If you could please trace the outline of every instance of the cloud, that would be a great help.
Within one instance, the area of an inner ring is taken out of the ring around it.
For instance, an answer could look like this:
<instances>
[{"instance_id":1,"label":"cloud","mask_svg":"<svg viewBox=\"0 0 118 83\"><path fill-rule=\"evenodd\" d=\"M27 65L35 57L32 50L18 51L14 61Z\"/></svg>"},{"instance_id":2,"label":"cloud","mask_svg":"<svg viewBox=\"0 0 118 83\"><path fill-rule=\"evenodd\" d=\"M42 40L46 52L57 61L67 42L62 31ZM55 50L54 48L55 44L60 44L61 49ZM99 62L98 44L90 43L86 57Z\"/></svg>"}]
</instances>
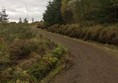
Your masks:
<instances>
[{"instance_id":1,"label":"cloud","mask_svg":"<svg viewBox=\"0 0 118 83\"><path fill-rule=\"evenodd\" d=\"M42 16L45 10L46 10L46 6L47 6L49 0L0 0L0 9L1 7L0 11L2 8L6 8L7 12L7 14L8 14L10 19L8 20L13 21L18 21L20 17L23 19L27 17L27 10L28 12L29 19L31 22L32 16L36 21L40 21L42 18Z\"/></svg>"}]
</instances>

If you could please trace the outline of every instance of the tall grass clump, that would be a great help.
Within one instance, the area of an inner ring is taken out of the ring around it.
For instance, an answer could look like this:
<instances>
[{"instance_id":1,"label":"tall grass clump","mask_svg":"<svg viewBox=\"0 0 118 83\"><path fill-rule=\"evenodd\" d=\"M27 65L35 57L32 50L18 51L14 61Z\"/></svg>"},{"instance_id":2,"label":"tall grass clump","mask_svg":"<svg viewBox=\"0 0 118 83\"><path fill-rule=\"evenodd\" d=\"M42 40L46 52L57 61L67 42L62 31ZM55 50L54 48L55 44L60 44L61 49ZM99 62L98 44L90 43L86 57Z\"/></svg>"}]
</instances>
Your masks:
<instances>
[{"instance_id":1,"label":"tall grass clump","mask_svg":"<svg viewBox=\"0 0 118 83\"><path fill-rule=\"evenodd\" d=\"M76 38L85 40L89 40L96 41L106 44L110 44L117 45L118 47L118 31L117 24L115 25L108 25L110 26L100 25L88 26L84 26L82 27L81 25L77 24L71 24L61 25L55 24L57 25L51 26L48 28L46 29L48 30L52 32L53 32L65 35Z\"/></svg>"}]
</instances>

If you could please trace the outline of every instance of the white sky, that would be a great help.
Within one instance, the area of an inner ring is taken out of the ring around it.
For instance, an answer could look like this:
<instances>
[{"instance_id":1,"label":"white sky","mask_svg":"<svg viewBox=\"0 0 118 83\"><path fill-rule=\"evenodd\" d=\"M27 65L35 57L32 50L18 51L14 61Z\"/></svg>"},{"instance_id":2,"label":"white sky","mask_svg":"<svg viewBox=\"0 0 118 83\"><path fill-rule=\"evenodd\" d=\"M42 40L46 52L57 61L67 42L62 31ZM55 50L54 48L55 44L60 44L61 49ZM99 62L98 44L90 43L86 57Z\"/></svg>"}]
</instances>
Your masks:
<instances>
[{"instance_id":1,"label":"white sky","mask_svg":"<svg viewBox=\"0 0 118 83\"><path fill-rule=\"evenodd\" d=\"M28 13L29 18L30 22L32 18L33 17L35 21L40 21L42 18L42 16L45 10L49 0L0 0L0 12L2 8L5 8L7 12L7 14L8 14L10 19L8 20L12 21L16 21L17 22L21 16L22 20L23 19L27 17L26 6L27 3Z\"/></svg>"}]
</instances>

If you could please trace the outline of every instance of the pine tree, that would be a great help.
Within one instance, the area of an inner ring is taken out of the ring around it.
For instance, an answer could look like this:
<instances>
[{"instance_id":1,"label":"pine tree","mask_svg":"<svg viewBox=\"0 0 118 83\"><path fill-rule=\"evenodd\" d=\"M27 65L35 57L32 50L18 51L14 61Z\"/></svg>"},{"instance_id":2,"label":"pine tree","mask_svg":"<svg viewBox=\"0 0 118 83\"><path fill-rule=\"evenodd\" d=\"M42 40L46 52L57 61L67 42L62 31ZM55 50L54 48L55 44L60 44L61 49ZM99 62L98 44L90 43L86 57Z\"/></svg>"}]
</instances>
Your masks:
<instances>
[{"instance_id":1,"label":"pine tree","mask_svg":"<svg viewBox=\"0 0 118 83\"><path fill-rule=\"evenodd\" d=\"M19 18L19 23L22 23L22 20L23 19Z\"/></svg>"},{"instance_id":2,"label":"pine tree","mask_svg":"<svg viewBox=\"0 0 118 83\"><path fill-rule=\"evenodd\" d=\"M34 18L32 18L32 23L34 23Z\"/></svg>"},{"instance_id":3,"label":"pine tree","mask_svg":"<svg viewBox=\"0 0 118 83\"><path fill-rule=\"evenodd\" d=\"M63 12L62 10L63 16L64 16L64 15L67 11L68 10L73 13L73 18L74 22L80 22L84 21L82 22L89 21L101 23L107 23L111 22L114 23L118 22L118 0L62 0L62 8ZM65 15L66 17L68 13ZM65 6L66 4L66 8ZM68 19L67 20L68 22Z\"/></svg>"},{"instance_id":4,"label":"pine tree","mask_svg":"<svg viewBox=\"0 0 118 83\"><path fill-rule=\"evenodd\" d=\"M0 14L0 22L8 22L8 15L6 13L6 9L2 9L2 12Z\"/></svg>"},{"instance_id":5,"label":"pine tree","mask_svg":"<svg viewBox=\"0 0 118 83\"><path fill-rule=\"evenodd\" d=\"M0 11L0 24L2 22L2 18L1 13Z\"/></svg>"},{"instance_id":6,"label":"pine tree","mask_svg":"<svg viewBox=\"0 0 118 83\"><path fill-rule=\"evenodd\" d=\"M25 22L27 25L28 21L26 17L24 20L24 24Z\"/></svg>"},{"instance_id":7,"label":"pine tree","mask_svg":"<svg viewBox=\"0 0 118 83\"><path fill-rule=\"evenodd\" d=\"M62 23L61 9L61 0L53 0L51 3L50 1L47 7L47 9L43 15L43 19L46 25L60 24Z\"/></svg>"}]
</instances>

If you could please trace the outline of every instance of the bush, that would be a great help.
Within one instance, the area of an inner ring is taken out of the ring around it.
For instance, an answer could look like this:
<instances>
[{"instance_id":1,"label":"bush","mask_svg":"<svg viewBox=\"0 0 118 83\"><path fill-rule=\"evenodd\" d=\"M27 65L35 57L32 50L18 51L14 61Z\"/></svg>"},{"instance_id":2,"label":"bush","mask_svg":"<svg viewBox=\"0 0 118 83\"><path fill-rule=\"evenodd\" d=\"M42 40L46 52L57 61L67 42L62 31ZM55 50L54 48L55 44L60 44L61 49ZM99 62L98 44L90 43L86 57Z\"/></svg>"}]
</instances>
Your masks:
<instances>
[{"instance_id":1,"label":"bush","mask_svg":"<svg viewBox=\"0 0 118 83\"><path fill-rule=\"evenodd\" d=\"M53 50L49 53L48 53L42 57L42 59L37 63L35 65L31 67L29 72L30 74L31 75L35 78L39 80L37 81L40 81L44 78L52 71L54 70L52 69L55 69L58 65L59 67L59 64L63 63L63 60L60 58L64 57L62 58L65 59L65 57L62 56L66 54L65 51L66 51L63 47L59 46ZM68 56L67 54L66 59L67 61L67 56Z\"/></svg>"},{"instance_id":2,"label":"bush","mask_svg":"<svg viewBox=\"0 0 118 83\"><path fill-rule=\"evenodd\" d=\"M33 51L34 51L38 48L36 44L36 43L26 40L16 40L16 42L15 40L11 46L10 44L9 54L10 52L10 59L12 60L16 60L20 59L25 58Z\"/></svg>"},{"instance_id":3,"label":"bush","mask_svg":"<svg viewBox=\"0 0 118 83\"><path fill-rule=\"evenodd\" d=\"M60 46L58 47L52 51L52 53L55 57L60 58L61 58L65 51L63 47Z\"/></svg>"},{"instance_id":4,"label":"bush","mask_svg":"<svg viewBox=\"0 0 118 83\"><path fill-rule=\"evenodd\" d=\"M57 63L58 59L54 57L50 54L46 55L40 60L42 61L40 61L34 65L34 66L30 68L30 74L34 76L33 77L37 79L39 81L41 81L43 77L44 79L50 72L51 71L54 69Z\"/></svg>"}]
</instances>

